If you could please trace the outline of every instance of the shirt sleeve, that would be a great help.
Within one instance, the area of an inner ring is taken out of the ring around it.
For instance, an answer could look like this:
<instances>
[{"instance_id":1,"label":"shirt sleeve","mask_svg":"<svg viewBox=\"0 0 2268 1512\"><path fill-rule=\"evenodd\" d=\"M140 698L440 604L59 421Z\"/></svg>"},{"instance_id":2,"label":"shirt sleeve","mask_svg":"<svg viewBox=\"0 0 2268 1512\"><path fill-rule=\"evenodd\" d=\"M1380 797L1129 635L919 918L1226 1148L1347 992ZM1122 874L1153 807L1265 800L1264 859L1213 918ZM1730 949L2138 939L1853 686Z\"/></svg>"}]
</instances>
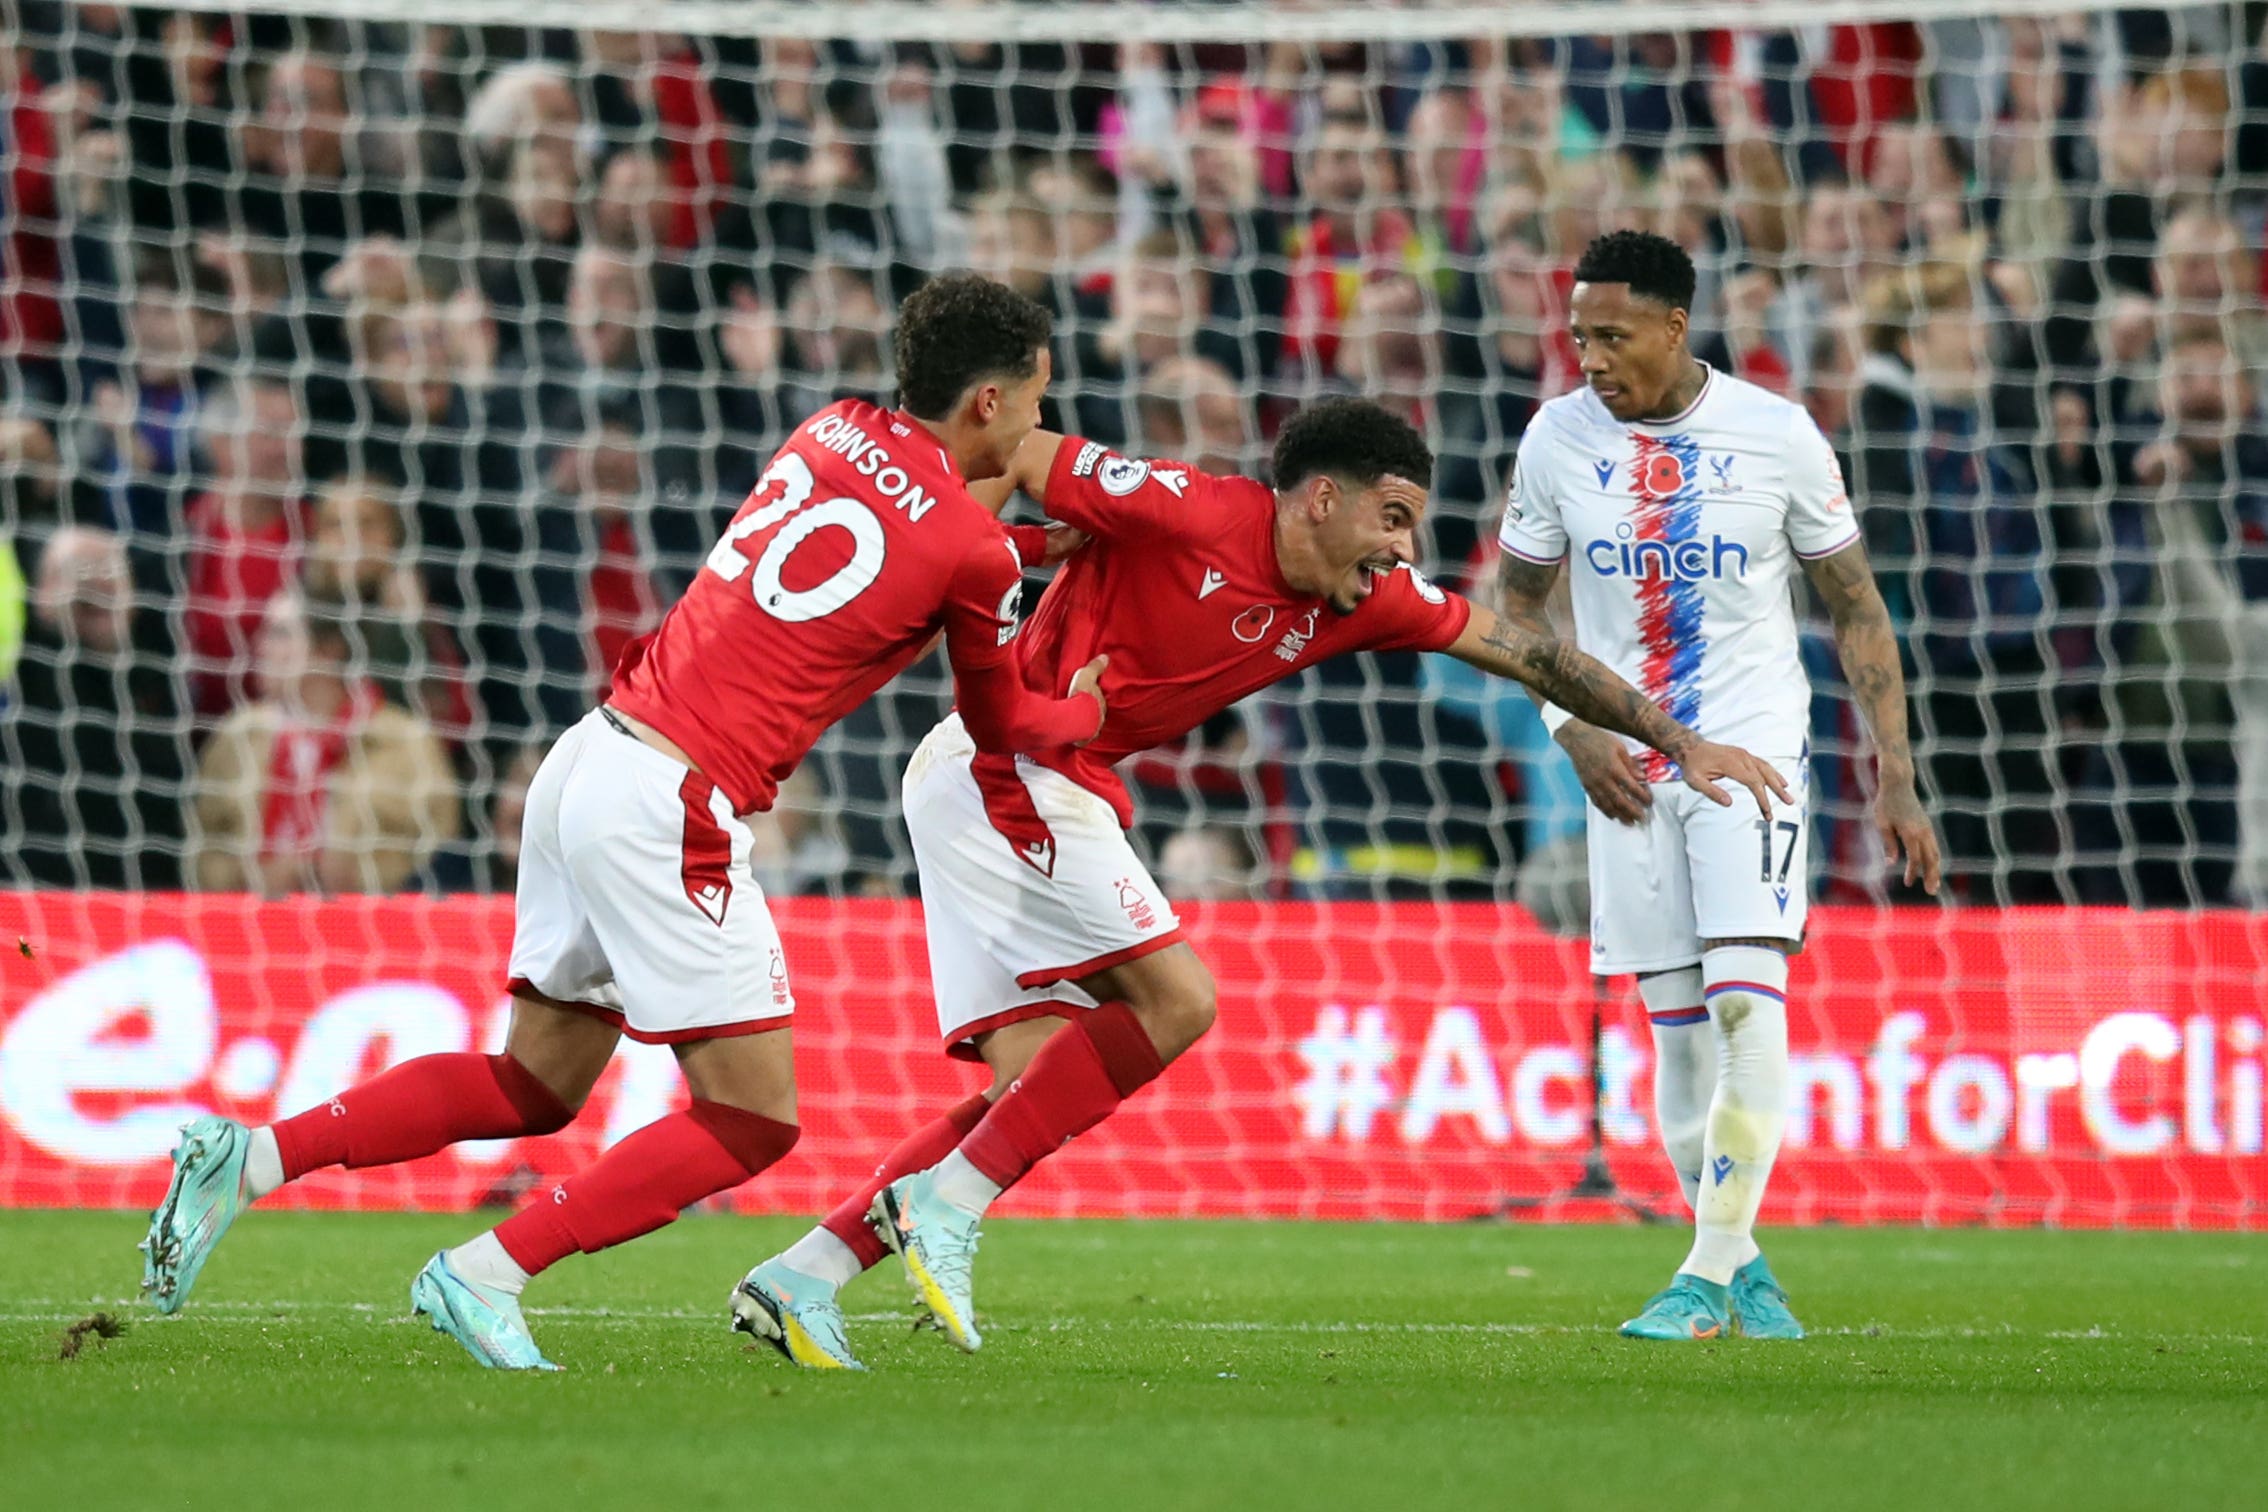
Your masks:
<instances>
[{"instance_id":1,"label":"shirt sleeve","mask_svg":"<svg viewBox=\"0 0 2268 1512\"><path fill-rule=\"evenodd\" d=\"M1088 694L1060 698L1026 689L1013 645L1020 627L1022 564L1013 543L1003 536L984 540L965 557L947 595L944 614L947 656L954 675L957 706L972 740L982 751L1015 753L1043 750L1091 739L1101 725L1101 705Z\"/></svg>"},{"instance_id":2,"label":"shirt sleeve","mask_svg":"<svg viewBox=\"0 0 2268 1512\"><path fill-rule=\"evenodd\" d=\"M1798 557L1815 560L1838 552L1860 540L1861 532L1838 461L1828 441L1808 415L1799 415L1791 436L1787 474L1788 507L1785 530Z\"/></svg>"},{"instance_id":3,"label":"shirt sleeve","mask_svg":"<svg viewBox=\"0 0 2268 1512\"><path fill-rule=\"evenodd\" d=\"M1005 526L1010 541L1023 566L1030 568L1044 564L1047 547L1046 526L1031 524L1011 524Z\"/></svg>"},{"instance_id":4,"label":"shirt sleeve","mask_svg":"<svg viewBox=\"0 0 2268 1512\"><path fill-rule=\"evenodd\" d=\"M1551 473L1545 455L1551 433L1542 426L1531 427L1514 461L1499 537L1500 546L1507 552L1536 564L1555 564L1566 558L1569 540L1560 508L1550 489Z\"/></svg>"},{"instance_id":5,"label":"shirt sleeve","mask_svg":"<svg viewBox=\"0 0 2268 1512\"><path fill-rule=\"evenodd\" d=\"M1439 651L1454 643L1464 631L1472 613L1469 599L1442 590L1415 567L1405 566L1382 579L1371 600L1361 608L1376 619L1363 643L1367 649Z\"/></svg>"},{"instance_id":6,"label":"shirt sleeve","mask_svg":"<svg viewBox=\"0 0 2268 1512\"><path fill-rule=\"evenodd\" d=\"M1128 459L1097 442L1067 435L1058 447L1046 484L1043 505L1049 517L1102 539L1135 540L1206 531L1216 511L1214 500L1221 481L1181 462Z\"/></svg>"}]
</instances>

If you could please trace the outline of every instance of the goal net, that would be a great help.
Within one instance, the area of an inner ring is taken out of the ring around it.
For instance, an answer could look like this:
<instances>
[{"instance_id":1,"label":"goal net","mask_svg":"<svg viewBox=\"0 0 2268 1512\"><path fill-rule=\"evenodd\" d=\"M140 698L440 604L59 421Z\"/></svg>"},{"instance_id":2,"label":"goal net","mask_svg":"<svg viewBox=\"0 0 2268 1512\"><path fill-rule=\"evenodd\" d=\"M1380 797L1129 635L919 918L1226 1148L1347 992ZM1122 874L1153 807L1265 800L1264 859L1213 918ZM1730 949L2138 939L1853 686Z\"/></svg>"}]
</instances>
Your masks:
<instances>
[{"instance_id":1,"label":"goal net","mask_svg":"<svg viewBox=\"0 0 2268 1512\"><path fill-rule=\"evenodd\" d=\"M1773 0L1564 5L680 3L370 0L134 7L0 0L0 901L0 1204L144 1202L181 1114L209 1107L264 1122L403 1055L497 1040L521 797L545 743L601 695L617 653L671 604L785 432L836 396L888 396L891 311L931 273L967 266L1011 282L1055 314L1050 425L1141 455L1263 477L1275 428L1318 395L1369 394L1420 425L1439 458L1423 549L1436 579L1487 600L1509 462L1536 406L1581 381L1564 321L1574 259L1602 231L1657 229L1693 254L1699 354L1805 405L1840 453L1906 657L1921 787L1948 849L1947 905L1898 887L1867 816L1873 768L1823 617L1807 612L1813 933L1794 979L1795 1119L1767 1218L2259 1225L2268 878L2268 7ZM1222 1028L1188 1064L1015 1196L1025 1211L1458 1216L1530 1199L1572 1217L1598 1089L1600 1159L1627 1192L1676 1206L1650 1130L1649 1049L1628 983L1589 980L1582 791L1521 692L1445 659L1402 654L1324 664L1129 763L1140 845L1222 981ZM934 661L911 670L827 736L756 828L795 970L810 1138L748 1204L811 1208L966 1079L937 1056L897 774L950 695ZM311 1185L310 1203L458 1205L504 1194L625 1131L677 1093L666 1054L631 1054L568 1136ZM278 712L327 667L346 700L327 722Z\"/></svg>"}]
</instances>

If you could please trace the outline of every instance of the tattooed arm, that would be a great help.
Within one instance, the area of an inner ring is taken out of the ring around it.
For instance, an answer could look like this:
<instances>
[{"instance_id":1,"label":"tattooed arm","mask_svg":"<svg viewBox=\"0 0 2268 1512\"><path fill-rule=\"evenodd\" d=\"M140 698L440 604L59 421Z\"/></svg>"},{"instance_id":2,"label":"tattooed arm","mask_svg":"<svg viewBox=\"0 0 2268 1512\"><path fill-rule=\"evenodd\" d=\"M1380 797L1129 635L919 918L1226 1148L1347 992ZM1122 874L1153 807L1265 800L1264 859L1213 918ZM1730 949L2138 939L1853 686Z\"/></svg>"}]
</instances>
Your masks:
<instances>
[{"instance_id":1,"label":"tattooed arm","mask_svg":"<svg viewBox=\"0 0 2268 1512\"><path fill-rule=\"evenodd\" d=\"M1899 646L1862 543L1805 563L1807 578L1829 613L1842 669L1877 750L1879 778L1874 821L1891 858L1904 857L1906 885L1918 882L1933 896L1938 892L1941 866L1938 842L1917 795Z\"/></svg>"},{"instance_id":2,"label":"tattooed arm","mask_svg":"<svg viewBox=\"0 0 2268 1512\"><path fill-rule=\"evenodd\" d=\"M1593 805L1609 819L1630 825L1642 821L1652 803L1652 793L1644 770L1621 739L1578 718L1569 717L1560 722L1553 738L1567 756ZM1499 610L1501 618L1529 633L1548 638L1573 622L1568 580L1562 564L1538 564L1506 551L1499 560ZM1543 692L1529 684L1527 694L1541 708L1549 702Z\"/></svg>"},{"instance_id":3,"label":"tattooed arm","mask_svg":"<svg viewBox=\"0 0 2268 1512\"><path fill-rule=\"evenodd\" d=\"M1732 800L1713 780L1721 777L1749 787L1763 812L1770 814L1770 795L1793 801L1774 769L1744 750L1709 743L1665 713L1605 665L1564 640L1476 603L1464 632L1447 649L1448 653L1484 671L1520 682L1536 694L1605 729L1633 736L1678 761L1688 784L1723 805ZM1524 620L1526 599L1547 600L1549 581L1535 594L1532 575L1557 571L1507 559L1505 598L1521 594Z\"/></svg>"}]
</instances>

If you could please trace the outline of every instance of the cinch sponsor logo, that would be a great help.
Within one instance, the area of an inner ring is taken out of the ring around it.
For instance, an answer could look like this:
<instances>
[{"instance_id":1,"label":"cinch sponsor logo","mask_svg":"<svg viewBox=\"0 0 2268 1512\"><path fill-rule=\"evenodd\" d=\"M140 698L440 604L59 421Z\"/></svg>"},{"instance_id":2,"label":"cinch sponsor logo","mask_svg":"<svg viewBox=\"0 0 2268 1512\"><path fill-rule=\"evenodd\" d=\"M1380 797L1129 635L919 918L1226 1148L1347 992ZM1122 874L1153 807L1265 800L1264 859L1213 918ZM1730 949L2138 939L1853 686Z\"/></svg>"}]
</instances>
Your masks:
<instances>
[{"instance_id":1,"label":"cinch sponsor logo","mask_svg":"<svg viewBox=\"0 0 2268 1512\"><path fill-rule=\"evenodd\" d=\"M1635 528L1627 523L1615 527L1616 540L1594 539L1583 547L1593 569L1602 577L1691 582L1728 578L1746 578L1751 554L1743 544L1720 535L1677 542L1635 539Z\"/></svg>"}]
</instances>

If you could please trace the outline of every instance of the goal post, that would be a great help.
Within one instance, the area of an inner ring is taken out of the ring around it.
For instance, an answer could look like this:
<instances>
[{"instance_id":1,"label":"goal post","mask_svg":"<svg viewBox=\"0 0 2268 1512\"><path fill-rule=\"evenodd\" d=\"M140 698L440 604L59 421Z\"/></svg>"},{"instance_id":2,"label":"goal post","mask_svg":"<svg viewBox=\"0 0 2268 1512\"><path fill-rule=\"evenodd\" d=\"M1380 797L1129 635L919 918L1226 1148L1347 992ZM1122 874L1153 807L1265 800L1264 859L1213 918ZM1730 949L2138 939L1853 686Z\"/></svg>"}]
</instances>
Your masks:
<instances>
[{"instance_id":1,"label":"goal post","mask_svg":"<svg viewBox=\"0 0 2268 1512\"><path fill-rule=\"evenodd\" d=\"M1920 785L1949 852L1946 904L1897 886L1869 817L1874 755L1844 691L1829 625L1806 607L1814 939L1794 973L1792 1147L1773 1195L1780 1219L2259 1225L2268 807L2268 59L2259 3L2134 10L2042 0L1638 0L1625 4L1155 4L450 0L191 0L168 10L0 0L0 536L25 589L0 593L0 1003L0 1204L144 1201L166 1118L202 1106L263 1120L330 1079L428 1048L493 1041L521 799L534 762L686 585L781 437L837 395L889 396L891 312L928 275L967 266L1016 284L1056 318L1049 423L1126 451L1260 476L1284 417L1324 394L1367 393L1410 417L1437 454L1422 565L1440 582L1486 599L1509 464L1536 406L1581 381L1565 320L1574 259L1602 231L1657 229L1696 260L1695 342L1711 363L1798 400L1837 447L1905 654ZM1129 766L1139 844L1223 981L1222 1028L1190 1064L1016 1198L1029 1211L1451 1217L1561 1190L1580 1170L1594 1080L1607 1159L1624 1189L1675 1201L1650 1133L1649 1049L1625 983L1611 983L1592 1067L1582 792L1522 693L1445 659L1404 654L1313 668ZM823 739L758 828L757 876L790 924L813 1135L762 1203L808 1206L961 1083L936 1054L897 778L951 693L936 664L917 666ZM450 1206L479 1200L674 1094L663 1062L625 1057L603 1116L563 1145L492 1151L311 1189L312 1203ZM333 743L257 736L302 632L403 721L380 783Z\"/></svg>"}]
</instances>

